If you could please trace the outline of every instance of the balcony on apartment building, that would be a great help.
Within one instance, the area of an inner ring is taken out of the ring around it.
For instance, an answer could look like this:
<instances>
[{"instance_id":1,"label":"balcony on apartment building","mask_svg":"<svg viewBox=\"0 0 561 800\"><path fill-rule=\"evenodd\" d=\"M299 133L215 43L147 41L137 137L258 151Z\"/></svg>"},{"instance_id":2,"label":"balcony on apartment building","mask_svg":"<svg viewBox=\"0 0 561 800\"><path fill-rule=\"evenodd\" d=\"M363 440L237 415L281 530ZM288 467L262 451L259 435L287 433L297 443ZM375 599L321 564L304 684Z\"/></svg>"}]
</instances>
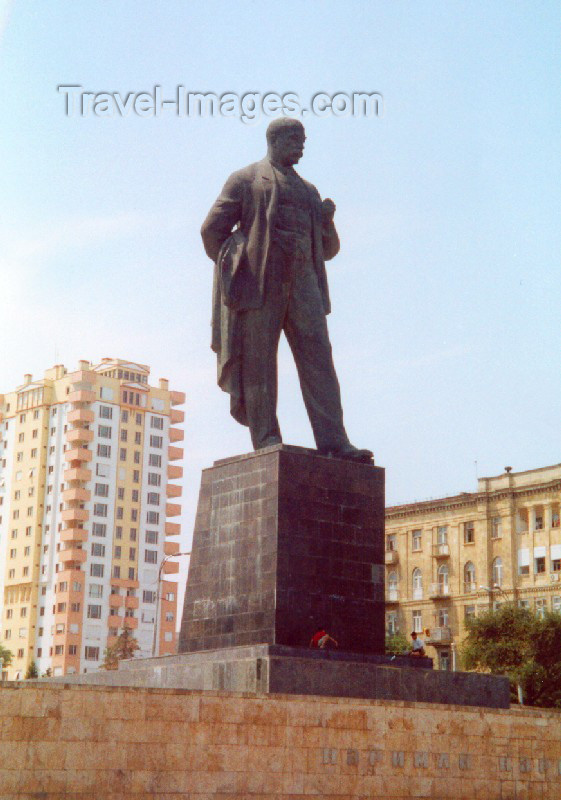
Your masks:
<instances>
[{"instance_id":1,"label":"balcony on apartment building","mask_svg":"<svg viewBox=\"0 0 561 800\"><path fill-rule=\"evenodd\" d=\"M88 537L88 533L87 529L75 527L70 527L60 531L60 538L61 542L83 542L87 541Z\"/></svg>"},{"instance_id":2,"label":"balcony on apartment building","mask_svg":"<svg viewBox=\"0 0 561 800\"><path fill-rule=\"evenodd\" d=\"M176 536L180 535L181 531L181 525L178 523L174 523L166 521L164 528L166 537L172 536Z\"/></svg>"},{"instance_id":3,"label":"balcony on apartment building","mask_svg":"<svg viewBox=\"0 0 561 800\"><path fill-rule=\"evenodd\" d=\"M453 639L452 635L452 631L450 627L437 627L431 629L430 633L427 637L427 644L435 645L436 644L450 644Z\"/></svg>"},{"instance_id":4,"label":"balcony on apartment building","mask_svg":"<svg viewBox=\"0 0 561 800\"><path fill-rule=\"evenodd\" d=\"M170 408L170 424L178 424L184 422L185 412L181 410L174 408Z\"/></svg>"},{"instance_id":5,"label":"balcony on apartment building","mask_svg":"<svg viewBox=\"0 0 561 800\"><path fill-rule=\"evenodd\" d=\"M450 552L449 545L446 543L439 544L433 545L432 552L433 557L438 558L445 558L450 556Z\"/></svg>"},{"instance_id":6,"label":"balcony on apartment building","mask_svg":"<svg viewBox=\"0 0 561 800\"><path fill-rule=\"evenodd\" d=\"M64 457L67 462L82 461L92 461L92 453L89 449L82 447L76 447L65 451Z\"/></svg>"},{"instance_id":7,"label":"balcony on apartment building","mask_svg":"<svg viewBox=\"0 0 561 800\"><path fill-rule=\"evenodd\" d=\"M91 429L83 427L79 427L71 429L66 432L66 441L71 444L79 445L79 443L88 443L93 441L94 433Z\"/></svg>"},{"instance_id":8,"label":"balcony on apartment building","mask_svg":"<svg viewBox=\"0 0 561 800\"><path fill-rule=\"evenodd\" d=\"M399 602L399 589L386 589L385 599L386 603L394 603Z\"/></svg>"},{"instance_id":9,"label":"balcony on apartment building","mask_svg":"<svg viewBox=\"0 0 561 800\"><path fill-rule=\"evenodd\" d=\"M167 469L167 475L168 479L178 479L183 477L183 467L178 465L168 464Z\"/></svg>"},{"instance_id":10,"label":"balcony on apartment building","mask_svg":"<svg viewBox=\"0 0 561 800\"><path fill-rule=\"evenodd\" d=\"M72 467L74 468L69 468L64 471L64 480L69 483L77 481L82 482L87 482L91 481L92 475L91 470L81 467Z\"/></svg>"},{"instance_id":11,"label":"balcony on apartment building","mask_svg":"<svg viewBox=\"0 0 561 800\"><path fill-rule=\"evenodd\" d=\"M76 502L88 502L91 498L91 494L90 490L80 487L72 487L67 489L63 490L62 495L62 499L65 503Z\"/></svg>"},{"instance_id":12,"label":"balcony on apartment building","mask_svg":"<svg viewBox=\"0 0 561 800\"><path fill-rule=\"evenodd\" d=\"M94 402L96 398L95 392L91 390L85 389L76 389L68 394L67 399L68 403L84 403L88 404Z\"/></svg>"},{"instance_id":13,"label":"balcony on apartment building","mask_svg":"<svg viewBox=\"0 0 561 800\"><path fill-rule=\"evenodd\" d=\"M69 423L81 425L82 424L88 424L94 422L95 415L93 411L89 409L82 408L78 408L72 410L68 412L67 419Z\"/></svg>"},{"instance_id":14,"label":"balcony on apartment building","mask_svg":"<svg viewBox=\"0 0 561 800\"><path fill-rule=\"evenodd\" d=\"M399 561L399 556L397 550L387 550L385 553L385 565L396 565Z\"/></svg>"},{"instance_id":15,"label":"balcony on apartment building","mask_svg":"<svg viewBox=\"0 0 561 800\"><path fill-rule=\"evenodd\" d=\"M430 584L429 593L429 598L433 599L446 598L450 597L450 586L446 583L439 582Z\"/></svg>"}]
</instances>

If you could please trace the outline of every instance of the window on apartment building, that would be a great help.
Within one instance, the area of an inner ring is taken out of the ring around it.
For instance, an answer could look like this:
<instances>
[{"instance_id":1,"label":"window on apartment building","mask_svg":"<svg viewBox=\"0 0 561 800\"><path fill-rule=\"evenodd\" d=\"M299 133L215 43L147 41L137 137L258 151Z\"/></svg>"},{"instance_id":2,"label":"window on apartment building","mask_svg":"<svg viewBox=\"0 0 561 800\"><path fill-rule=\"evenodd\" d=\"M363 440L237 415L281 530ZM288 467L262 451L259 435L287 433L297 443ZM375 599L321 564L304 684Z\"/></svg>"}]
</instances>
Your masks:
<instances>
[{"instance_id":1,"label":"window on apartment building","mask_svg":"<svg viewBox=\"0 0 561 800\"><path fill-rule=\"evenodd\" d=\"M141 445L142 441L142 434L140 431L136 431L138 432L135 432L135 437L134 441L135 445Z\"/></svg>"},{"instance_id":2,"label":"window on apartment building","mask_svg":"<svg viewBox=\"0 0 561 800\"><path fill-rule=\"evenodd\" d=\"M465 606L464 607L464 620L466 621L470 619L475 618L476 614L476 609L475 605L467 605Z\"/></svg>"},{"instance_id":3,"label":"window on apartment building","mask_svg":"<svg viewBox=\"0 0 561 800\"><path fill-rule=\"evenodd\" d=\"M464 593L470 593L476 591L476 580L475 567L472 561L468 561L464 566Z\"/></svg>"},{"instance_id":4,"label":"window on apartment building","mask_svg":"<svg viewBox=\"0 0 561 800\"><path fill-rule=\"evenodd\" d=\"M25 438L25 436L23 432L20 432L18 435L18 442L23 443Z\"/></svg>"},{"instance_id":5,"label":"window on apartment building","mask_svg":"<svg viewBox=\"0 0 561 800\"><path fill-rule=\"evenodd\" d=\"M502 560L500 557L496 557L492 563L492 584L501 587L503 579L503 569Z\"/></svg>"},{"instance_id":6,"label":"window on apartment building","mask_svg":"<svg viewBox=\"0 0 561 800\"><path fill-rule=\"evenodd\" d=\"M58 585L58 592L66 592L68 589L68 585L67 581L60 581Z\"/></svg>"},{"instance_id":7,"label":"window on apartment building","mask_svg":"<svg viewBox=\"0 0 561 800\"><path fill-rule=\"evenodd\" d=\"M156 602L156 591L144 590L143 593L143 602L146 603L152 604Z\"/></svg>"},{"instance_id":8,"label":"window on apartment building","mask_svg":"<svg viewBox=\"0 0 561 800\"><path fill-rule=\"evenodd\" d=\"M418 568L413 570L412 576L413 594L413 599L422 599L423 595L422 573L420 569Z\"/></svg>"},{"instance_id":9,"label":"window on apartment building","mask_svg":"<svg viewBox=\"0 0 561 800\"><path fill-rule=\"evenodd\" d=\"M73 655L77 655L77 645L70 644L68 648L68 654L72 656Z\"/></svg>"},{"instance_id":10,"label":"window on apartment building","mask_svg":"<svg viewBox=\"0 0 561 800\"><path fill-rule=\"evenodd\" d=\"M443 545L447 544L448 538L448 526L444 525L445 526L437 526L437 545Z\"/></svg>"},{"instance_id":11,"label":"window on apartment building","mask_svg":"<svg viewBox=\"0 0 561 800\"><path fill-rule=\"evenodd\" d=\"M37 448L32 448L31 451L31 458L36 458L38 453L38 452Z\"/></svg>"},{"instance_id":12,"label":"window on apartment building","mask_svg":"<svg viewBox=\"0 0 561 800\"><path fill-rule=\"evenodd\" d=\"M111 445L99 444L97 446L97 453L98 457L109 458L111 457Z\"/></svg>"},{"instance_id":13,"label":"window on apartment building","mask_svg":"<svg viewBox=\"0 0 561 800\"><path fill-rule=\"evenodd\" d=\"M556 613L561 613L561 596L556 596L552 597L552 611Z\"/></svg>"},{"instance_id":14,"label":"window on apartment building","mask_svg":"<svg viewBox=\"0 0 561 800\"><path fill-rule=\"evenodd\" d=\"M116 510L116 518L117 520L121 520L123 519L124 511L123 507L119 506Z\"/></svg>"},{"instance_id":15,"label":"window on apartment building","mask_svg":"<svg viewBox=\"0 0 561 800\"><path fill-rule=\"evenodd\" d=\"M103 595L103 584L90 584L88 593L89 597L96 598L101 598Z\"/></svg>"},{"instance_id":16,"label":"window on apartment building","mask_svg":"<svg viewBox=\"0 0 561 800\"><path fill-rule=\"evenodd\" d=\"M87 609L87 617L91 619L101 619L102 613L102 606L98 605L88 604Z\"/></svg>"},{"instance_id":17,"label":"window on apartment building","mask_svg":"<svg viewBox=\"0 0 561 800\"><path fill-rule=\"evenodd\" d=\"M520 548L518 551L518 575L529 575L530 569L530 552L529 548Z\"/></svg>"},{"instance_id":18,"label":"window on apartment building","mask_svg":"<svg viewBox=\"0 0 561 800\"><path fill-rule=\"evenodd\" d=\"M534 571L536 574L545 573L546 571L546 560L545 556L539 556L534 559Z\"/></svg>"},{"instance_id":19,"label":"window on apartment building","mask_svg":"<svg viewBox=\"0 0 561 800\"><path fill-rule=\"evenodd\" d=\"M31 551L31 550L30 546L26 546L24 549L24 556L29 556Z\"/></svg>"},{"instance_id":20,"label":"window on apartment building","mask_svg":"<svg viewBox=\"0 0 561 800\"><path fill-rule=\"evenodd\" d=\"M26 638L27 630L25 627L20 627L19 632L19 638Z\"/></svg>"},{"instance_id":21,"label":"window on apartment building","mask_svg":"<svg viewBox=\"0 0 561 800\"><path fill-rule=\"evenodd\" d=\"M62 613L66 612L67 607L67 603L65 602L61 602L57 604L57 613Z\"/></svg>"},{"instance_id":22,"label":"window on apartment building","mask_svg":"<svg viewBox=\"0 0 561 800\"><path fill-rule=\"evenodd\" d=\"M109 497L109 485L102 483L95 483L95 495L102 497Z\"/></svg>"},{"instance_id":23,"label":"window on apartment building","mask_svg":"<svg viewBox=\"0 0 561 800\"><path fill-rule=\"evenodd\" d=\"M12 515L13 519L19 519L19 510L14 510Z\"/></svg>"},{"instance_id":24,"label":"window on apartment building","mask_svg":"<svg viewBox=\"0 0 561 800\"><path fill-rule=\"evenodd\" d=\"M92 563L90 566L90 576L95 577L104 577L104 564Z\"/></svg>"},{"instance_id":25,"label":"window on apartment building","mask_svg":"<svg viewBox=\"0 0 561 800\"><path fill-rule=\"evenodd\" d=\"M441 628L449 627L449 612L448 608L444 607L438 609L436 620L437 622L437 626Z\"/></svg>"},{"instance_id":26,"label":"window on apartment building","mask_svg":"<svg viewBox=\"0 0 561 800\"><path fill-rule=\"evenodd\" d=\"M113 568L113 578L118 579L120 579L121 575L121 570L120 566L116 565Z\"/></svg>"},{"instance_id":27,"label":"window on apartment building","mask_svg":"<svg viewBox=\"0 0 561 800\"><path fill-rule=\"evenodd\" d=\"M33 429L32 434L32 438L36 439L37 437L38 439L38 429Z\"/></svg>"},{"instance_id":28,"label":"window on apartment building","mask_svg":"<svg viewBox=\"0 0 561 800\"><path fill-rule=\"evenodd\" d=\"M387 631L388 635L395 635L398 631L398 616L396 611L392 611L387 613L386 617L387 627Z\"/></svg>"},{"instance_id":29,"label":"window on apartment building","mask_svg":"<svg viewBox=\"0 0 561 800\"><path fill-rule=\"evenodd\" d=\"M159 487L161 484L161 476L159 473L149 472L148 475L148 484L150 485Z\"/></svg>"},{"instance_id":30,"label":"window on apartment building","mask_svg":"<svg viewBox=\"0 0 561 800\"><path fill-rule=\"evenodd\" d=\"M149 456L149 466L154 467L160 468L162 465L162 459L161 455L152 453L150 453Z\"/></svg>"},{"instance_id":31,"label":"window on apartment building","mask_svg":"<svg viewBox=\"0 0 561 800\"><path fill-rule=\"evenodd\" d=\"M151 416L151 420L150 422L151 428L157 429L159 430L163 430L164 426L164 424L163 417L157 416Z\"/></svg>"},{"instance_id":32,"label":"window on apartment building","mask_svg":"<svg viewBox=\"0 0 561 800\"><path fill-rule=\"evenodd\" d=\"M396 534L391 534L386 537L386 551L392 552L397 550L397 538ZM150 497L150 492L148 496ZM150 503L150 499L148 502Z\"/></svg>"},{"instance_id":33,"label":"window on apartment building","mask_svg":"<svg viewBox=\"0 0 561 800\"><path fill-rule=\"evenodd\" d=\"M123 442L127 442L128 438L128 430L123 428L120 432L120 440Z\"/></svg>"},{"instance_id":34,"label":"window on apartment building","mask_svg":"<svg viewBox=\"0 0 561 800\"><path fill-rule=\"evenodd\" d=\"M129 531L129 535L130 541L136 541L137 539L137 529L135 528L130 528Z\"/></svg>"},{"instance_id":35,"label":"window on apartment building","mask_svg":"<svg viewBox=\"0 0 561 800\"><path fill-rule=\"evenodd\" d=\"M123 530L122 526L116 526L115 531L115 538L119 540L120 539L122 539L123 531Z\"/></svg>"},{"instance_id":36,"label":"window on apartment building","mask_svg":"<svg viewBox=\"0 0 561 800\"><path fill-rule=\"evenodd\" d=\"M93 512L95 516L107 517L107 511L108 507L107 504L98 503L94 503Z\"/></svg>"},{"instance_id":37,"label":"window on apartment building","mask_svg":"<svg viewBox=\"0 0 561 800\"><path fill-rule=\"evenodd\" d=\"M7 610L6 608L6 617L7 619L11 619L13 616L13 610L12 608L8 608Z\"/></svg>"},{"instance_id":38,"label":"window on apartment building","mask_svg":"<svg viewBox=\"0 0 561 800\"><path fill-rule=\"evenodd\" d=\"M471 544L475 542L475 525L473 521L469 521L464 523L464 544Z\"/></svg>"},{"instance_id":39,"label":"window on apartment building","mask_svg":"<svg viewBox=\"0 0 561 800\"><path fill-rule=\"evenodd\" d=\"M120 461L126 461L127 457L127 452L126 448L120 448L119 453L119 457Z\"/></svg>"},{"instance_id":40,"label":"window on apartment building","mask_svg":"<svg viewBox=\"0 0 561 800\"><path fill-rule=\"evenodd\" d=\"M145 550L145 554L144 561L147 563L157 564L157 551L153 550Z\"/></svg>"},{"instance_id":41,"label":"window on apartment building","mask_svg":"<svg viewBox=\"0 0 561 800\"><path fill-rule=\"evenodd\" d=\"M96 475L99 477L109 477L110 475L110 469L109 465L105 464L97 464L96 467Z\"/></svg>"},{"instance_id":42,"label":"window on apartment building","mask_svg":"<svg viewBox=\"0 0 561 800\"><path fill-rule=\"evenodd\" d=\"M111 406L100 405L99 408L99 417L101 418L108 419L112 419L112 412L113 410Z\"/></svg>"},{"instance_id":43,"label":"window on apartment building","mask_svg":"<svg viewBox=\"0 0 561 800\"><path fill-rule=\"evenodd\" d=\"M136 425L142 425L142 414L140 413L136 413L135 417Z\"/></svg>"},{"instance_id":44,"label":"window on apartment building","mask_svg":"<svg viewBox=\"0 0 561 800\"><path fill-rule=\"evenodd\" d=\"M28 488L28 497L33 497L35 494L35 487L32 486Z\"/></svg>"},{"instance_id":45,"label":"window on apartment building","mask_svg":"<svg viewBox=\"0 0 561 800\"><path fill-rule=\"evenodd\" d=\"M135 464L140 464L141 462L141 455L140 451L135 450L133 459Z\"/></svg>"},{"instance_id":46,"label":"window on apartment building","mask_svg":"<svg viewBox=\"0 0 561 800\"><path fill-rule=\"evenodd\" d=\"M10 559L15 559L17 555L17 549L11 549L10 552Z\"/></svg>"},{"instance_id":47,"label":"window on apartment building","mask_svg":"<svg viewBox=\"0 0 561 800\"><path fill-rule=\"evenodd\" d=\"M133 488L131 496L132 498L132 502L138 502L139 500L139 490Z\"/></svg>"},{"instance_id":48,"label":"window on apartment building","mask_svg":"<svg viewBox=\"0 0 561 800\"><path fill-rule=\"evenodd\" d=\"M414 632L421 633L423 632L422 621L422 614L421 610L412 610L412 629Z\"/></svg>"},{"instance_id":49,"label":"window on apartment building","mask_svg":"<svg viewBox=\"0 0 561 800\"><path fill-rule=\"evenodd\" d=\"M530 606L530 601L527 599L520 599L518 602L518 607L520 608L529 610Z\"/></svg>"},{"instance_id":50,"label":"window on apartment building","mask_svg":"<svg viewBox=\"0 0 561 800\"><path fill-rule=\"evenodd\" d=\"M114 548L114 558L116 558L120 559L122 556L122 548L120 545L116 545Z\"/></svg>"},{"instance_id":51,"label":"window on apartment building","mask_svg":"<svg viewBox=\"0 0 561 800\"><path fill-rule=\"evenodd\" d=\"M131 560L131 561L136 559L136 548L131 547L130 549L129 547L129 560Z\"/></svg>"},{"instance_id":52,"label":"window on apartment building","mask_svg":"<svg viewBox=\"0 0 561 800\"><path fill-rule=\"evenodd\" d=\"M412 545L412 551L416 552L422 550L422 533L421 529L416 529L411 531Z\"/></svg>"},{"instance_id":53,"label":"window on apartment building","mask_svg":"<svg viewBox=\"0 0 561 800\"><path fill-rule=\"evenodd\" d=\"M128 579L131 580L136 580L136 571L134 567L129 567L128 572Z\"/></svg>"},{"instance_id":54,"label":"window on apartment building","mask_svg":"<svg viewBox=\"0 0 561 800\"><path fill-rule=\"evenodd\" d=\"M64 653L64 645L55 645L55 655L63 655Z\"/></svg>"},{"instance_id":55,"label":"window on apartment building","mask_svg":"<svg viewBox=\"0 0 561 800\"><path fill-rule=\"evenodd\" d=\"M536 615L540 618L544 618L547 610L547 602L545 598L539 598L541 599L536 599L535 603L535 607Z\"/></svg>"},{"instance_id":56,"label":"window on apartment building","mask_svg":"<svg viewBox=\"0 0 561 800\"><path fill-rule=\"evenodd\" d=\"M534 529L536 530L540 530L544 528L544 515L542 510L538 510L540 511L536 511L535 518Z\"/></svg>"},{"instance_id":57,"label":"window on apartment building","mask_svg":"<svg viewBox=\"0 0 561 800\"><path fill-rule=\"evenodd\" d=\"M23 461L23 452L21 451L19 452L18 452L16 457L16 461L19 462Z\"/></svg>"},{"instance_id":58,"label":"window on apartment building","mask_svg":"<svg viewBox=\"0 0 561 800\"><path fill-rule=\"evenodd\" d=\"M98 537L105 537L106 533L107 527L105 523L101 523L93 522L92 525L92 535Z\"/></svg>"},{"instance_id":59,"label":"window on apartment building","mask_svg":"<svg viewBox=\"0 0 561 800\"><path fill-rule=\"evenodd\" d=\"M162 436L154 435L150 435L150 446L156 448L161 448L163 445L163 438Z\"/></svg>"},{"instance_id":60,"label":"window on apartment building","mask_svg":"<svg viewBox=\"0 0 561 800\"><path fill-rule=\"evenodd\" d=\"M160 505L160 494L156 492L148 492L147 497L147 503L151 505ZM395 535L393 536L387 537L387 550L396 550L397 546L396 543L396 539Z\"/></svg>"},{"instance_id":61,"label":"window on apartment building","mask_svg":"<svg viewBox=\"0 0 561 800\"><path fill-rule=\"evenodd\" d=\"M551 515L551 528L555 527L555 528L560 526L560 514L558 510L552 510Z\"/></svg>"},{"instance_id":62,"label":"window on apartment building","mask_svg":"<svg viewBox=\"0 0 561 800\"><path fill-rule=\"evenodd\" d=\"M169 602L174 602L175 600L175 593L173 592L169 592L165 594L165 600Z\"/></svg>"},{"instance_id":63,"label":"window on apartment building","mask_svg":"<svg viewBox=\"0 0 561 800\"><path fill-rule=\"evenodd\" d=\"M13 529L11 532L11 538L16 540L18 533L17 529Z\"/></svg>"},{"instance_id":64,"label":"window on apartment building","mask_svg":"<svg viewBox=\"0 0 561 800\"><path fill-rule=\"evenodd\" d=\"M119 487L118 490L118 499L120 500L124 500L125 495L125 491L124 487Z\"/></svg>"},{"instance_id":65,"label":"window on apartment building","mask_svg":"<svg viewBox=\"0 0 561 800\"><path fill-rule=\"evenodd\" d=\"M100 648L92 646L85 646L85 660L90 661L98 661L99 659Z\"/></svg>"},{"instance_id":66,"label":"window on apartment building","mask_svg":"<svg viewBox=\"0 0 561 800\"><path fill-rule=\"evenodd\" d=\"M21 648L17 650L17 657L21 659L22 658L24 657L24 650L25 649Z\"/></svg>"},{"instance_id":67,"label":"window on apartment building","mask_svg":"<svg viewBox=\"0 0 561 800\"><path fill-rule=\"evenodd\" d=\"M127 423L129 419L129 414L128 410L122 410L121 413L121 420L123 423Z\"/></svg>"},{"instance_id":68,"label":"window on apartment building","mask_svg":"<svg viewBox=\"0 0 561 800\"><path fill-rule=\"evenodd\" d=\"M167 611L165 614L165 618L166 622L173 622L175 616L173 612Z\"/></svg>"},{"instance_id":69,"label":"window on apartment building","mask_svg":"<svg viewBox=\"0 0 561 800\"><path fill-rule=\"evenodd\" d=\"M4 632L4 639L6 640L11 639L11 629L6 629Z\"/></svg>"},{"instance_id":70,"label":"window on apartment building","mask_svg":"<svg viewBox=\"0 0 561 800\"><path fill-rule=\"evenodd\" d=\"M15 576L15 569L10 569L8 573L8 575L9 579L13 579Z\"/></svg>"},{"instance_id":71,"label":"window on apartment building","mask_svg":"<svg viewBox=\"0 0 561 800\"><path fill-rule=\"evenodd\" d=\"M159 513L154 511L147 511L146 516L146 522L149 524L159 524Z\"/></svg>"},{"instance_id":72,"label":"window on apartment building","mask_svg":"<svg viewBox=\"0 0 561 800\"><path fill-rule=\"evenodd\" d=\"M555 544L550 546L551 572L557 572L561 571L561 544Z\"/></svg>"},{"instance_id":73,"label":"window on apartment building","mask_svg":"<svg viewBox=\"0 0 561 800\"><path fill-rule=\"evenodd\" d=\"M134 508L132 508L130 514L130 520L136 522L138 521L138 509Z\"/></svg>"},{"instance_id":74,"label":"window on apartment building","mask_svg":"<svg viewBox=\"0 0 561 800\"><path fill-rule=\"evenodd\" d=\"M91 552L92 556L99 557L105 557L105 545L98 543L92 543L91 548Z\"/></svg>"},{"instance_id":75,"label":"window on apartment building","mask_svg":"<svg viewBox=\"0 0 561 800\"><path fill-rule=\"evenodd\" d=\"M158 544L158 532L156 531L147 530L145 533L145 539L146 543L151 544Z\"/></svg>"}]
</instances>

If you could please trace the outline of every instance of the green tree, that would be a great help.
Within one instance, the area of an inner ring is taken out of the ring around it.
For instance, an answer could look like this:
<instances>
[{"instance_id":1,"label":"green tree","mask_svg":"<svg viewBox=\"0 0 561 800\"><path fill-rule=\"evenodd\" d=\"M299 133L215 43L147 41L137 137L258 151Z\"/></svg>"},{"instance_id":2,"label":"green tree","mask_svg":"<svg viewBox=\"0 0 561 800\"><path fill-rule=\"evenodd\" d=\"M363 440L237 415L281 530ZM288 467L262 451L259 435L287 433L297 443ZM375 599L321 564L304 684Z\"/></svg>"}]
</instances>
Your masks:
<instances>
[{"instance_id":1,"label":"green tree","mask_svg":"<svg viewBox=\"0 0 561 800\"><path fill-rule=\"evenodd\" d=\"M525 703L532 705L561 707L561 615L555 613L539 618L526 609L517 608L513 603L507 603L495 611L490 611L467 621L468 632L462 651L462 662L466 669L509 676L512 687L521 690Z\"/></svg>"},{"instance_id":2,"label":"green tree","mask_svg":"<svg viewBox=\"0 0 561 800\"><path fill-rule=\"evenodd\" d=\"M410 644L406 636L401 633L396 633L392 634L386 634L385 645L385 653L391 655L400 655L410 650Z\"/></svg>"},{"instance_id":3,"label":"green tree","mask_svg":"<svg viewBox=\"0 0 561 800\"><path fill-rule=\"evenodd\" d=\"M137 640L133 637L129 628L125 626L122 633L118 637L115 643L104 650L104 661L100 668L108 670L117 670L119 660L133 658L135 653L139 648Z\"/></svg>"},{"instance_id":4,"label":"green tree","mask_svg":"<svg viewBox=\"0 0 561 800\"><path fill-rule=\"evenodd\" d=\"M9 649L5 648L0 644L0 659L2 659L3 667L5 667L11 664L13 657L13 653Z\"/></svg>"},{"instance_id":5,"label":"green tree","mask_svg":"<svg viewBox=\"0 0 561 800\"><path fill-rule=\"evenodd\" d=\"M39 677L38 669L34 660L32 660L28 667L25 675L25 679L35 679Z\"/></svg>"}]
</instances>

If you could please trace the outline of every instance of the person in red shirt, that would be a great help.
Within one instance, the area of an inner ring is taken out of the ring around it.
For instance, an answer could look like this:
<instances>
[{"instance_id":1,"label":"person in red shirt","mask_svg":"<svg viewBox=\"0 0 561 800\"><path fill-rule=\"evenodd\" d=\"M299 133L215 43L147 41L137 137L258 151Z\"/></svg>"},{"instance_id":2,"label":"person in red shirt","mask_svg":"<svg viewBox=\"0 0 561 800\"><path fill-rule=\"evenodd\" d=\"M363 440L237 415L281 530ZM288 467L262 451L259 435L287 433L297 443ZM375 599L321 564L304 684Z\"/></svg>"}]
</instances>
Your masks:
<instances>
[{"instance_id":1,"label":"person in red shirt","mask_svg":"<svg viewBox=\"0 0 561 800\"><path fill-rule=\"evenodd\" d=\"M336 640L328 634L323 626L320 626L312 637L310 641L309 647L314 648L320 649L324 649L328 647L330 642L336 647L338 647L338 644Z\"/></svg>"}]
</instances>

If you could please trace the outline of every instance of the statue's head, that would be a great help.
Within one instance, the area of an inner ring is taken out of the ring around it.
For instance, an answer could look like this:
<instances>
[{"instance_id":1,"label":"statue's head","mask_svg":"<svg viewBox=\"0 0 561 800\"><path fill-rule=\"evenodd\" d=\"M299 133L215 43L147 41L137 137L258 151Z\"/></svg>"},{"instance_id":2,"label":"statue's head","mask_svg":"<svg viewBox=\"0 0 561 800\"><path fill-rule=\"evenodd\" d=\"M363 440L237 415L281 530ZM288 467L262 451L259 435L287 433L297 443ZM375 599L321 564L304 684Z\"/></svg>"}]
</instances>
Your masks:
<instances>
[{"instance_id":1,"label":"statue's head","mask_svg":"<svg viewBox=\"0 0 561 800\"><path fill-rule=\"evenodd\" d=\"M268 152L272 160L285 166L291 166L297 163L301 158L303 154L305 139L306 139L304 127L299 120L285 117L281 117L272 121L267 128L266 135L268 147Z\"/></svg>"}]
</instances>

